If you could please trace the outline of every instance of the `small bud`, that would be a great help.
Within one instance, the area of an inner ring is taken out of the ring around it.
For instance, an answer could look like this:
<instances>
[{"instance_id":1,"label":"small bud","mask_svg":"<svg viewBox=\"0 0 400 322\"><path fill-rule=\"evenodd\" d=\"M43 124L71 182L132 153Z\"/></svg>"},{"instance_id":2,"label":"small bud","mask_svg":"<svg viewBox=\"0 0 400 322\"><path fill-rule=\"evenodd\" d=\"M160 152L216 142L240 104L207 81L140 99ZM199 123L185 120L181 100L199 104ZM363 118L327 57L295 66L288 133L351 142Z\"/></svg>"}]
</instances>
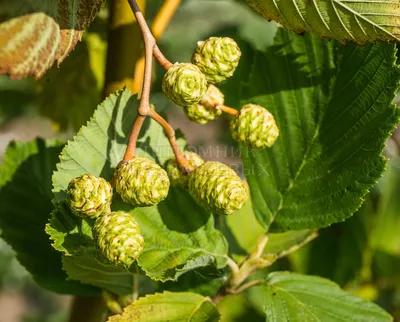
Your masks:
<instances>
[{"instance_id":1,"label":"small bud","mask_svg":"<svg viewBox=\"0 0 400 322\"><path fill-rule=\"evenodd\" d=\"M112 263L116 265L124 266L127 268L138 258L142 251L144 246L144 241L143 237L140 233L140 228L138 224L130 214L121 211L119 212L112 212L98 218L93 227L93 234L95 242L102 255Z\"/></svg>"},{"instance_id":2,"label":"small bud","mask_svg":"<svg viewBox=\"0 0 400 322\"><path fill-rule=\"evenodd\" d=\"M275 142L279 135L279 129L273 116L269 111L261 106L252 104L248 104L243 106L239 113L231 122L230 129L233 137L238 143L257 148L271 147Z\"/></svg>"},{"instance_id":3,"label":"small bud","mask_svg":"<svg viewBox=\"0 0 400 322\"><path fill-rule=\"evenodd\" d=\"M216 119L216 118L222 114L222 111L215 106L224 104L224 95L217 87L213 85L209 85L206 93L200 102L196 104L190 105L185 107L185 112L190 120L200 124L205 124Z\"/></svg>"},{"instance_id":4,"label":"small bud","mask_svg":"<svg viewBox=\"0 0 400 322\"><path fill-rule=\"evenodd\" d=\"M219 37L212 37L206 40L198 42L197 46L194 52L191 60L193 64L197 65L206 76L208 82L212 84L221 82L232 76L238 65L241 56L241 52L237 44L233 39L226 37L221 38Z\"/></svg>"},{"instance_id":5,"label":"small bud","mask_svg":"<svg viewBox=\"0 0 400 322\"><path fill-rule=\"evenodd\" d=\"M189 190L194 199L207 210L211 211L218 214L231 214L242 208L247 199L247 194L245 186L233 169L219 162L206 162L189 174Z\"/></svg>"},{"instance_id":6,"label":"small bud","mask_svg":"<svg viewBox=\"0 0 400 322\"><path fill-rule=\"evenodd\" d=\"M117 191L120 195L124 202L137 206L151 206L157 204L166 198L169 190L170 183L166 171L153 161L143 157L135 157L129 161L123 161L117 166L115 177L115 186Z\"/></svg>"},{"instance_id":7,"label":"small bud","mask_svg":"<svg viewBox=\"0 0 400 322\"><path fill-rule=\"evenodd\" d=\"M188 63L176 63L171 67L170 67L164 76L162 84L162 88L167 97L169 97L176 105L184 106L198 103L206 93L207 87L207 81L205 76L196 65Z\"/></svg>"},{"instance_id":8,"label":"small bud","mask_svg":"<svg viewBox=\"0 0 400 322\"><path fill-rule=\"evenodd\" d=\"M72 212L79 216L84 217L95 218L105 212L110 208L112 197L112 187L105 179L89 174L85 174L85 175L72 179L67 188L67 203Z\"/></svg>"},{"instance_id":9,"label":"small bud","mask_svg":"<svg viewBox=\"0 0 400 322\"><path fill-rule=\"evenodd\" d=\"M176 187L187 187L188 183L188 174L184 173L182 169L180 169L175 158L173 158L166 161L165 168L169 177L171 184L171 186ZM184 156L188 163L189 169L189 173L204 163L204 160L200 156L195 153L191 152L184 152Z\"/></svg>"}]
</instances>

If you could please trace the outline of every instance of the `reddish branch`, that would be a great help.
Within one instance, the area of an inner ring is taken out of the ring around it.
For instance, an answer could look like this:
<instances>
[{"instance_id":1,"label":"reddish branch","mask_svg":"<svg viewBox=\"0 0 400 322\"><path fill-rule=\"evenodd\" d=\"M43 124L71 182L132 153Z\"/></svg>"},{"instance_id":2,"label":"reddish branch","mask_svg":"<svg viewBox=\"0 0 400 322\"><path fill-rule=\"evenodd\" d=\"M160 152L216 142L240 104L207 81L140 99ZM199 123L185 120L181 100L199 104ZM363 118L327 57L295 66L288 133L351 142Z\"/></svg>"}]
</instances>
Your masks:
<instances>
[{"instance_id":1,"label":"reddish branch","mask_svg":"<svg viewBox=\"0 0 400 322\"><path fill-rule=\"evenodd\" d=\"M134 14L141 29L145 45L145 68L144 79L142 89L142 93L138 110L138 114L135 120L129 139L127 148L124 157L124 161L129 161L134 157L136 150L137 140L142 126L146 117L149 116L160 124L164 129L173 150L178 163L185 171L189 168L186 160L183 156L178 147L175 136L175 132L165 119L164 119L150 107L150 94L152 70L152 62L153 52L155 57L162 66L167 69L172 65L161 52L157 46L154 38L136 1L137 0L128 0L130 6Z\"/></svg>"}]
</instances>

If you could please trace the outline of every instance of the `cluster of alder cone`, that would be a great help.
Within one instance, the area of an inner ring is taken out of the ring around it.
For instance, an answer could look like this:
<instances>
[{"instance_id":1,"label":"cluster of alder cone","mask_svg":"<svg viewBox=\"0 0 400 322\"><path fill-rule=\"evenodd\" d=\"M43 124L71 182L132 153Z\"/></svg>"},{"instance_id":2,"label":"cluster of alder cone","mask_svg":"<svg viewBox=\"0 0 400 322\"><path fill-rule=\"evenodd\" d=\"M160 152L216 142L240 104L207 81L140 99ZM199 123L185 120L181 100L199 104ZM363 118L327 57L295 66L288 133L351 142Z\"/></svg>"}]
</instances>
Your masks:
<instances>
[{"instance_id":1,"label":"cluster of alder cone","mask_svg":"<svg viewBox=\"0 0 400 322\"><path fill-rule=\"evenodd\" d=\"M116 169L113 181L117 192L124 202L140 207L144 207L156 205L167 197L170 185L187 189L199 205L214 213L228 215L240 209L247 200L246 188L239 176L229 167L219 162L205 161L198 155L192 152L183 152L187 163L185 170L174 158L167 161L163 168L150 159L138 156L128 161L121 161ZM214 84L221 82L232 76L239 63L241 52L236 42L229 38L212 37L198 43L192 57L192 63L176 63L167 70L163 80L163 91L175 104L183 106L189 119L200 124L204 124L217 118L224 109L224 96ZM112 263L128 267L138 258L144 247L144 241L138 224L130 214L122 212L111 212L113 189L110 183L103 178L88 173L72 180L69 184L67 192L67 203L73 213L82 217L97 218L92 228L95 241L102 255ZM233 137L238 143L257 148L271 147L279 135L279 130L272 114L261 106L248 103L239 110L231 122L230 129Z\"/></svg>"}]
</instances>

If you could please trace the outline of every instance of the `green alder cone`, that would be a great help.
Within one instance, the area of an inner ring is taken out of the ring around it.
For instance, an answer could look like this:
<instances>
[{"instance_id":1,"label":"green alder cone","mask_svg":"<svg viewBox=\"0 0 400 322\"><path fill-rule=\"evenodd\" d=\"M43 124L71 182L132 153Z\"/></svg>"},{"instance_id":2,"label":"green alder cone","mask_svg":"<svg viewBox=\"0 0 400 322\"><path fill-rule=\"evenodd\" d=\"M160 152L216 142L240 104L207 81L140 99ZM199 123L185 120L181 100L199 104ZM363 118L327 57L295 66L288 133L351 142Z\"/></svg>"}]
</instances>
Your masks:
<instances>
[{"instance_id":1,"label":"green alder cone","mask_svg":"<svg viewBox=\"0 0 400 322\"><path fill-rule=\"evenodd\" d=\"M119 211L105 214L97 219L93 227L93 234L95 242L100 251L103 256L115 265L124 266L128 268L140 255L144 246L144 241L143 237L140 233L140 227L133 217L127 213Z\"/></svg>"},{"instance_id":2,"label":"green alder cone","mask_svg":"<svg viewBox=\"0 0 400 322\"><path fill-rule=\"evenodd\" d=\"M233 39L226 37L212 37L204 41L199 41L191 59L192 63L199 67L200 69L205 75L209 83L214 84L221 82L232 76L237 68L241 56L241 52L239 47Z\"/></svg>"},{"instance_id":3,"label":"green alder cone","mask_svg":"<svg viewBox=\"0 0 400 322\"><path fill-rule=\"evenodd\" d=\"M190 173L188 187L191 194L198 204L202 206L206 209L215 213L228 215L233 213L242 208L248 198L245 185L233 169L219 162L215 162L209 161L198 167L197 169Z\"/></svg>"},{"instance_id":4,"label":"green alder cone","mask_svg":"<svg viewBox=\"0 0 400 322\"><path fill-rule=\"evenodd\" d=\"M137 206L151 206L157 204L166 198L169 190L170 182L166 171L153 161L143 157L134 157L131 161L121 161L116 170L115 179L115 186L117 191L120 195L124 202Z\"/></svg>"},{"instance_id":5,"label":"green alder cone","mask_svg":"<svg viewBox=\"0 0 400 322\"><path fill-rule=\"evenodd\" d=\"M184 173L179 167L175 158L173 158L166 161L165 168L170 180L171 186L176 187L182 187L186 188L188 185L188 175ZM198 167L204 163L204 160L200 156L193 152L184 152L184 157L188 162L189 168L189 172L194 171Z\"/></svg>"},{"instance_id":6,"label":"green alder cone","mask_svg":"<svg viewBox=\"0 0 400 322\"><path fill-rule=\"evenodd\" d=\"M162 88L165 95L171 99L176 105L184 106L200 102L207 90L207 81L205 76L198 67L190 63L176 63L171 67L170 67L164 76L162 84Z\"/></svg>"},{"instance_id":7,"label":"green alder cone","mask_svg":"<svg viewBox=\"0 0 400 322\"><path fill-rule=\"evenodd\" d=\"M215 106L224 104L224 95L217 87L213 85L209 85L206 93L200 102L200 103L190 105L185 107L185 112L188 118L192 121L201 124L205 124L218 118L223 112Z\"/></svg>"},{"instance_id":8,"label":"green alder cone","mask_svg":"<svg viewBox=\"0 0 400 322\"><path fill-rule=\"evenodd\" d=\"M90 174L86 174L72 179L67 188L67 203L72 212L79 216L84 217L95 218L107 211L110 207L112 198L112 187L105 179Z\"/></svg>"},{"instance_id":9,"label":"green alder cone","mask_svg":"<svg viewBox=\"0 0 400 322\"><path fill-rule=\"evenodd\" d=\"M232 136L238 143L257 148L271 147L275 142L279 135L279 129L273 116L269 111L261 106L253 104L248 104L243 106L239 113L231 122L230 128Z\"/></svg>"}]
</instances>

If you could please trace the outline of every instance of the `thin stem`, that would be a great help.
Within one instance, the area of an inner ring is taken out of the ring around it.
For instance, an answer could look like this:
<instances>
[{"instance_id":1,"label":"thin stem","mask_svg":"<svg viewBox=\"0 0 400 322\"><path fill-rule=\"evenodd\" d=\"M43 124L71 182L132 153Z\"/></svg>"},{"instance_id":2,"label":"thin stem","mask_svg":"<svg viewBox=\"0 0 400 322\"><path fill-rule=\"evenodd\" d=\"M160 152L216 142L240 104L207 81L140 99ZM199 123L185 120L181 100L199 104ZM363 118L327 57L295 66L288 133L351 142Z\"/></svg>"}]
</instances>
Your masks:
<instances>
[{"instance_id":1,"label":"thin stem","mask_svg":"<svg viewBox=\"0 0 400 322\"><path fill-rule=\"evenodd\" d=\"M134 157L136 150L136 144L139 133L150 108L150 94L152 71L152 54L155 44L155 40L150 31L143 15L141 12L136 0L127 0L132 10L141 29L143 38L145 45L145 71L141 97L137 116L130 135L127 148L123 160L128 161Z\"/></svg>"},{"instance_id":2,"label":"thin stem","mask_svg":"<svg viewBox=\"0 0 400 322\"><path fill-rule=\"evenodd\" d=\"M156 49L166 61L166 59L161 53L156 45L156 41L152 34L138 5L137 4L136 0L128 0L130 6L142 31L145 47L145 71L141 97L138 110L138 114L133 125L123 160L128 161L132 159L135 155L138 136L146 116L149 116L160 124L164 128L171 146L174 152L177 161L179 165L184 171L188 172L189 170L188 162L180 151L175 138L175 132L171 126L156 112L150 107L150 95L152 71L152 63L153 51Z\"/></svg>"},{"instance_id":3,"label":"thin stem","mask_svg":"<svg viewBox=\"0 0 400 322\"><path fill-rule=\"evenodd\" d=\"M231 270L233 274L235 274L239 272L239 267L236 263L232 258L228 257L227 259L227 263Z\"/></svg>"},{"instance_id":4,"label":"thin stem","mask_svg":"<svg viewBox=\"0 0 400 322\"><path fill-rule=\"evenodd\" d=\"M120 305L116 299L114 298L112 294L106 291L103 291L102 294L104 300L108 308L112 314L118 314L122 313L122 309Z\"/></svg>"},{"instance_id":5,"label":"thin stem","mask_svg":"<svg viewBox=\"0 0 400 322\"><path fill-rule=\"evenodd\" d=\"M153 50L153 54L156 59L165 70L168 70L173 64L163 55L161 51L157 45L155 45Z\"/></svg>"},{"instance_id":6,"label":"thin stem","mask_svg":"<svg viewBox=\"0 0 400 322\"><path fill-rule=\"evenodd\" d=\"M166 0L154 19L151 29L154 37L156 40L160 39L162 35L167 27L171 19L175 13L181 1L182 0ZM144 75L145 57L142 56L137 62L135 68L134 79L133 83L134 93L140 92L143 80ZM155 46L153 51L153 55L165 70L167 70L173 65L161 52L157 46Z\"/></svg>"},{"instance_id":7,"label":"thin stem","mask_svg":"<svg viewBox=\"0 0 400 322\"><path fill-rule=\"evenodd\" d=\"M239 111L235 109L222 104L220 104L216 106L216 108L221 110L226 113L231 115L236 116L239 114Z\"/></svg>"},{"instance_id":8,"label":"thin stem","mask_svg":"<svg viewBox=\"0 0 400 322\"><path fill-rule=\"evenodd\" d=\"M265 283L265 281L261 280L253 280L255 281L250 281L246 283L243 284L237 288L232 290L233 289L228 289L227 292L229 294L239 294L246 290L247 289Z\"/></svg>"},{"instance_id":9,"label":"thin stem","mask_svg":"<svg viewBox=\"0 0 400 322\"><path fill-rule=\"evenodd\" d=\"M267 234L265 235L260 236L257 244L255 250L251 253L250 258L259 258L261 257L269 238Z\"/></svg>"},{"instance_id":10,"label":"thin stem","mask_svg":"<svg viewBox=\"0 0 400 322\"><path fill-rule=\"evenodd\" d=\"M317 237L318 237L318 231L315 231L315 232L311 234L301 242L293 246L288 249L281 252L277 255L277 259L284 257L296 251Z\"/></svg>"},{"instance_id":11,"label":"thin stem","mask_svg":"<svg viewBox=\"0 0 400 322\"><path fill-rule=\"evenodd\" d=\"M189 171L189 167L188 162L185 158L183 154L179 149L176 139L174 130L168 122L163 118L155 111L152 109L150 109L148 114L151 118L157 122L163 127L174 153L176 160L178 164L182 169L188 173Z\"/></svg>"},{"instance_id":12,"label":"thin stem","mask_svg":"<svg viewBox=\"0 0 400 322\"><path fill-rule=\"evenodd\" d=\"M136 143L142 126L145 120L146 116L141 115L137 114L133 127L131 131L127 147L124 156L123 161L127 161L131 160L134 156L136 152L136 148L137 144Z\"/></svg>"}]
</instances>

